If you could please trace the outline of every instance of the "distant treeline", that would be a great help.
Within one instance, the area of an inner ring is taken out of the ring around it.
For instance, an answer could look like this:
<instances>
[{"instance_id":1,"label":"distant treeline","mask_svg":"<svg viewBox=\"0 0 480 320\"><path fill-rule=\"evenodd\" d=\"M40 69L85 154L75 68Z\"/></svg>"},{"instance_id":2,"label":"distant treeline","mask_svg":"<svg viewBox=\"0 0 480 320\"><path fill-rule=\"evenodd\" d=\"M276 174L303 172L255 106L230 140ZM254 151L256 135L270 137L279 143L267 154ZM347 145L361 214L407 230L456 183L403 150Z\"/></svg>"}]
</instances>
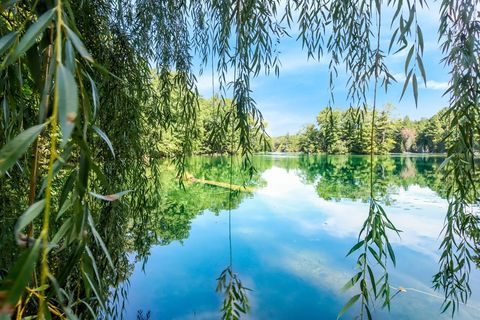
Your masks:
<instances>
[{"instance_id":1,"label":"distant treeline","mask_svg":"<svg viewBox=\"0 0 480 320\"><path fill-rule=\"evenodd\" d=\"M370 110L356 109L341 110L326 108L317 114L316 124L307 124L299 133L271 138L269 144L265 144L260 137L259 133L252 132L250 138L252 142L253 152L267 151L339 154L366 154L370 152L372 114ZM393 108L390 104L376 112L374 130L374 150L376 154L399 153L411 152L418 153L446 153L446 147L448 131L448 120L443 109L430 118L413 121L406 117L402 119L393 118L391 114ZM232 133L231 126L225 126L222 131L218 129L225 121L232 109L231 100L207 99L199 98L199 107L191 141L193 154L222 154L237 153L240 138L238 132ZM159 139L155 149L160 157L174 157L182 151L182 125L181 117L178 113L182 112L181 108L172 108L172 124L167 127L159 127L157 133Z\"/></svg>"},{"instance_id":2,"label":"distant treeline","mask_svg":"<svg viewBox=\"0 0 480 320\"><path fill-rule=\"evenodd\" d=\"M192 149L191 152L197 155L238 153L239 149L240 136L239 132L234 130L229 119L234 111L231 99L220 99L216 96L210 99L199 98L199 104L194 124L189 124L189 128L192 132L190 140ZM154 149L158 156L163 157L174 157L182 152L183 148L182 144L184 140L183 135L185 123L182 120L181 113L185 111L178 103L172 107L169 116L172 123L167 127L157 126L156 133L159 138ZM271 143L262 137L260 131L252 130L248 133L251 144L252 152L269 151ZM253 120L251 120L253 129L254 127Z\"/></svg>"},{"instance_id":3,"label":"distant treeline","mask_svg":"<svg viewBox=\"0 0 480 320\"><path fill-rule=\"evenodd\" d=\"M370 110L356 109L340 110L325 108L318 114L316 124L309 124L296 134L276 137L272 139L272 151L281 152L294 152L340 154L369 154L371 141L371 122L372 114ZM396 119L391 116L392 107L388 104L383 110L377 111L375 115L374 136L374 151L378 154L411 152L424 153L441 153L446 152L446 146L448 138L448 120L445 115L445 108L430 118L412 121L408 116L402 119Z\"/></svg>"}]
</instances>

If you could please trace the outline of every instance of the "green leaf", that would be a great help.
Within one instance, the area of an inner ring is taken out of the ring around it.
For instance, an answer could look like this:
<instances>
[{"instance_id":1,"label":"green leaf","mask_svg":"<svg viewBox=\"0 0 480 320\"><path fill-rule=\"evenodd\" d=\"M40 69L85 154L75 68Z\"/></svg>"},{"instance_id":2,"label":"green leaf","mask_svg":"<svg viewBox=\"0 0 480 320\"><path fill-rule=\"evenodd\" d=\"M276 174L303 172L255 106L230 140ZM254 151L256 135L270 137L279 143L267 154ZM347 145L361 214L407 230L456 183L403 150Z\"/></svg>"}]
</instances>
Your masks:
<instances>
[{"instance_id":1,"label":"green leaf","mask_svg":"<svg viewBox=\"0 0 480 320\"><path fill-rule=\"evenodd\" d=\"M359 249L363 245L365 241L363 240L361 241L360 241L351 248L349 252L348 252L346 256L348 256L352 253Z\"/></svg>"},{"instance_id":2,"label":"green leaf","mask_svg":"<svg viewBox=\"0 0 480 320\"><path fill-rule=\"evenodd\" d=\"M413 92L414 94L415 105L418 106L418 86L416 74L413 74L412 81Z\"/></svg>"},{"instance_id":3,"label":"green leaf","mask_svg":"<svg viewBox=\"0 0 480 320\"><path fill-rule=\"evenodd\" d=\"M0 39L0 55L3 55L11 46L13 42L17 35L17 33L18 32L14 31L7 34Z\"/></svg>"},{"instance_id":4,"label":"green leaf","mask_svg":"<svg viewBox=\"0 0 480 320\"><path fill-rule=\"evenodd\" d=\"M348 311L349 308L360 298L360 294L358 294L350 298L350 299L343 307L338 314L337 319L337 320L341 318L346 311Z\"/></svg>"},{"instance_id":5,"label":"green leaf","mask_svg":"<svg viewBox=\"0 0 480 320\"><path fill-rule=\"evenodd\" d=\"M63 52L64 58L64 62L66 66L71 72L75 72L75 55L71 40L66 39Z\"/></svg>"},{"instance_id":6,"label":"green leaf","mask_svg":"<svg viewBox=\"0 0 480 320\"><path fill-rule=\"evenodd\" d=\"M78 102L78 91L75 79L69 70L61 64L59 64L57 70L58 101L58 117L62 132L62 147L66 144L75 126L75 121L77 116Z\"/></svg>"},{"instance_id":7,"label":"green leaf","mask_svg":"<svg viewBox=\"0 0 480 320\"><path fill-rule=\"evenodd\" d=\"M128 190L120 192L114 194L106 195L101 195L93 192L89 192L89 194L96 198L103 200L112 202L117 200L124 195L128 193L134 191L132 190Z\"/></svg>"},{"instance_id":8,"label":"green leaf","mask_svg":"<svg viewBox=\"0 0 480 320\"><path fill-rule=\"evenodd\" d=\"M95 83L89 74L87 72L87 75L89 79L91 87L93 104L94 109L93 110L93 120L97 119L96 118L97 111L99 106L99 102L98 91L96 87Z\"/></svg>"},{"instance_id":9,"label":"green leaf","mask_svg":"<svg viewBox=\"0 0 480 320\"><path fill-rule=\"evenodd\" d=\"M41 16L39 18L35 23L31 25L23 36L18 44L15 48L14 55L13 53L13 58L16 59L21 55L25 53L35 42L39 34L43 32L50 22L56 10L57 9L53 8L46 12Z\"/></svg>"},{"instance_id":10,"label":"green leaf","mask_svg":"<svg viewBox=\"0 0 480 320\"><path fill-rule=\"evenodd\" d=\"M15 235L18 236L18 235L23 228L24 228L34 220L43 210L45 206L45 199L43 199L31 205L18 219L15 226L14 231Z\"/></svg>"},{"instance_id":11,"label":"green leaf","mask_svg":"<svg viewBox=\"0 0 480 320\"><path fill-rule=\"evenodd\" d=\"M40 240L37 240L31 248L23 252L11 270L4 282L7 283L8 287L7 289L8 293L5 303L15 305L18 301L20 297L23 293L27 285L31 279L32 273L40 251Z\"/></svg>"},{"instance_id":12,"label":"green leaf","mask_svg":"<svg viewBox=\"0 0 480 320\"><path fill-rule=\"evenodd\" d=\"M421 29L419 25L417 25L417 29L418 41L421 53L423 54L424 48L424 43L423 34Z\"/></svg>"},{"instance_id":13,"label":"green leaf","mask_svg":"<svg viewBox=\"0 0 480 320\"><path fill-rule=\"evenodd\" d=\"M416 57L417 63L418 64L421 74L421 75L424 81L425 87L427 84L426 74L424 66L423 61L420 55L417 54L417 59Z\"/></svg>"},{"instance_id":14,"label":"green leaf","mask_svg":"<svg viewBox=\"0 0 480 320\"><path fill-rule=\"evenodd\" d=\"M47 124L43 124L37 125L29 128L21 133L13 139L8 142L4 145L0 151L0 178L4 175L27 150L30 145L36 138Z\"/></svg>"},{"instance_id":15,"label":"green leaf","mask_svg":"<svg viewBox=\"0 0 480 320\"><path fill-rule=\"evenodd\" d=\"M413 69L411 69L407 75L407 77L406 78L403 86L401 95L400 100L402 99L405 93L408 86L408 84L412 75L413 71Z\"/></svg>"},{"instance_id":16,"label":"green leaf","mask_svg":"<svg viewBox=\"0 0 480 320\"><path fill-rule=\"evenodd\" d=\"M116 270L110 255L106 246L97 230L96 230L93 219L89 213L88 214L87 220L93 235L96 241L99 245L103 251L113 271L115 271Z\"/></svg>"},{"instance_id":17,"label":"green leaf","mask_svg":"<svg viewBox=\"0 0 480 320\"><path fill-rule=\"evenodd\" d=\"M72 42L76 49L84 59L88 61L93 62L93 58L92 57L81 40L77 35L76 33L66 26L64 26L68 37Z\"/></svg>"},{"instance_id":18,"label":"green leaf","mask_svg":"<svg viewBox=\"0 0 480 320\"><path fill-rule=\"evenodd\" d=\"M389 242L387 242L387 248L389 253L390 259L391 259L394 266L396 265L396 259L394 251Z\"/></svg>"},{"instance_id":19,"label":"green leaf","mask_svg":"<svg viewBox=\"0 0 480 320\"><path fill-rule=\"evenodd\" d=\"M93 291L99 302L102 309L105 310L106 310L105 305L104 298L101 291L98 288L91 277L85 272L83 272L84 277L87 281L90 287Z\"/></svg>"},{"instance_id":20,"label":"green leaf","mask_svg":"<svg viewBox=\"0 0 480 320\"><path fill-rule=\"evenodd\" d=\"M92 127L96 132L107 144L114 158L115 158L115 154L112 143L108 137L101 129L94 125L92 125Z\"/></svg>"},{"instance_id":21,"label":"green leaf","mask_svg":"<svg viewBox=\"0 0 480 320\"><path fill-rule=\"evenodd\" d=\"M407 73L408 67L409 65L414 52L414 46L412 45L407 55L407 58L406 59L404 69L405 67L405 73Z\"/></svg>"},{"instance_id":22,"label":"green leaf","mask_svg":"<svg viewBox=\"0 0 480 320\"><path fill-rule=\"evenodd\" d=\"M65 221L54 236L50 242L53 244L58 246L60 242L64 237L67 232L67 231L71 230L73 226L73 222L72 218L69 218L65 220Z\"/></svg>"},{"instance_id":23,"label":"green leaf","mask_svg":"<svg viewBox=\"0 0 480 320\"><path fill-rule=\"evenodd\" d=\"M369 274L371 284L373 292L374 292L375 297L377 297L376 283L375 278L373 272L370 267L371 266L367 265L367 269Z\"/></svg>"},{"instance_id":24,"label":"green leaf","mask_svg":"<svg viewBox=\"0 0 480 320\"><path fill-rule=\"evenodd\" d=\"M351 288L357 283L360 278L362 274L362 272L359 272L351 278L341 289L341 292L345 292Z\"/></svg>"}]
</instances>

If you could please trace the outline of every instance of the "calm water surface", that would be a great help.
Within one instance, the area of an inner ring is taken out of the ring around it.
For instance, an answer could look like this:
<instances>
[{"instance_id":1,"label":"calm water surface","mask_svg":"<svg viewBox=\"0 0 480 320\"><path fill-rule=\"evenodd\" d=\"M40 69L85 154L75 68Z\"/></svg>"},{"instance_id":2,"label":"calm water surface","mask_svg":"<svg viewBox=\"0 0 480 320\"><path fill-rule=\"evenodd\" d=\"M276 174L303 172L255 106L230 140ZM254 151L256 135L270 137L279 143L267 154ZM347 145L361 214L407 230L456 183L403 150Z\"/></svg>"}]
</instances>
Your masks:
<instances>
[{"instance_id":1,"label":"calm water surface","mask_svg":"<svg viewBox=\"0 0 480 320\"><path fill-rule=\"evenodd\" d=\"M228 212L228 189L197 183L186 186L186 192L174 187L162 193L168 207L151 221L156 240L146 253L131 252L129 256L134 266L128 280L127 319L135 319L139 311L150 314L151 319L218 319L223 296L215 291L217 278L230 263L231 256L233 269L246 287L253 289L249 293L251 311L246 318L255 319L335 319L338 312L354 292L343 293L339 290L355 272L355 256L344 257L353 244L368 212L368 157L329 156L309 157L302 156L268 155L254 158L258 170L253 179L254 192L236 194L232 211ZM397 267L390 269L391 286L407 288L407 292L399 294L393 300L390 314L377 307L375 314L376 319L447 319L451 316L439 314L442 298L431 289L431 278L437 271L439 237L447 207L441 177L435 173L443 159L438 157L402 157L378 157L376 181L377 187L376 198L380 199L394 224L403 231L400 238L392 234L390 238L397 256ZM229 160L224 158L197 158L192 166L191 173L198 179L229 182ZM474 292L468 306L462 307L457 319L480 319L480 276L476 269L471 278L471 286ZM240 183L246 177L239 175L238 170L233 172L234 183ZM354 309L344 317L351 318L359 311Z\"/></svg>"}]
</instances>

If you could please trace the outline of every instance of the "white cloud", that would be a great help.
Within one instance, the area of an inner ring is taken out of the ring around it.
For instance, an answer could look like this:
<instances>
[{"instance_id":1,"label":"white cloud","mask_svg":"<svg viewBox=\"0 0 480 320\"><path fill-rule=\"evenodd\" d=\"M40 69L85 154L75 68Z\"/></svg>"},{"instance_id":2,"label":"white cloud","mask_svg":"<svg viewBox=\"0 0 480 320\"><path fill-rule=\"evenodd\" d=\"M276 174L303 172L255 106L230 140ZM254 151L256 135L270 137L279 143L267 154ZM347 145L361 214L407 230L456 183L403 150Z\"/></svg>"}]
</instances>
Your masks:
<instances>
[{"instance_id":1,"label":"white cloud","mask_svg":"<svg viewBox=\"0 0 480 320\"><path fill-rule=\"evenodd\" d=\"M443 81L427 80L426 87L425 86L426 89L435 90L444 90L448 89L449 85L449 83L445 81ZM397 82L402 84L406 79L406 77L404 73L400 72L398 73L394 73L393 75ZM423 80L421 83L423 84Z\"/></svg>"},{"instance_id":2,"label":"white cloud","mask_svg":"<svg viewBox=\"0 0 480 320\"><path fill-rule=\"evenodd\" d=\"M298 114L293 109L291 113L284 112L270 111L265 111L265 105L260 105L264 117L268 124L267 128L267 132L272 136L276 136L288 133L293 134L300 130L306 123L312 123L316 119L309 116L302 116Z\"/></svg>"},{"instance_id":3,"label":"white cloud","mask_svg":"<svg viewBox=\"0 0 480 320\"><path fill-rule=\"evenodd\" d=\"M300 71L307 68L318 68L319 66L328 65L329 61L329 57L322 57L319 61L312 59L308 59L307 52L297 52L289 54L280 55L280 59L281 65L280 70L280 74L287 72L296 71Z\"/></svg>"},{"instance_id":4,"label":"white cloud","mask_svg":"<svg viewBox=\"0 0 480 320\"><path fill-rule=\"evenodd\" d=\"M448 89L449 85L449 83L447 82L440 82L433 80L428 80L427 83L426 87L427 89L436 90L444 90Z\"/></svg>"},{"instance_id":5,"label":"white cloud","mask_svg":"<svg viewBox=\"0 0 480 320\"><path fill-rule=\"evenodd\" d=\"M215 89L215 94L217 94L219 90L219 75L215 72L212 76L211 72L205 72L201 75L197 76L197 88L200 94L205 97L211 97L212 93L212 77L214 81L213 81ZM226 83L233 81L233 71L229 70L226 75Z\"/></svg>"}]
</instances>

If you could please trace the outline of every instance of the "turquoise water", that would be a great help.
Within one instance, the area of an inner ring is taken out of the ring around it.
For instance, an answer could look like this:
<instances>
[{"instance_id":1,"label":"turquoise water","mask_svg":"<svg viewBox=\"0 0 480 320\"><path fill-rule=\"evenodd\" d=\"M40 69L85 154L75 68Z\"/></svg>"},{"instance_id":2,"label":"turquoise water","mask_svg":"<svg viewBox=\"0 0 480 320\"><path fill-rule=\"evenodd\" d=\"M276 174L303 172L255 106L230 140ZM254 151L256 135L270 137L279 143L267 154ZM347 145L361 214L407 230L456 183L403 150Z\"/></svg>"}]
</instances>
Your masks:
<instances>
[{"instance_id":1,"label":"turquoise water","mask_svg":"<svg viewBox=\"0 0 480 320\"><path fill-rule=\"evenodd\" d=\"M355 255L346 258L346 254L355 243L362 223L368 213L368 157L311 157L276 155L268 155L255 158L258 169L253 185L256 189L253 193L240 195L230 213L224 202L228 190L218 187L196 184L197 190L176 190L165 195L174 203L188 203L193 194L199 194L208 201L187 222L186 232L176 232L176 221L183 212L167 213L156 221L157 241L140 260L136 251L130 252L129 257L133 264L127 287L126 317L135 320L139 311L153 319L220 319L223 296L215 290L221 272L232 263L232 268L244 285L252 290L247 292L251 309L244 319L335 319L339 311L356 289L343 294L340 289L355 272ZM397 266L389 269L392 288L404 287L407 291L399 294L393 299L390 313L377 305L374 314L375 319L448 319L451 315L440 313L442 300L441 293L432 290L432 277L437 271L439 236L447 208L441 177L435 173L443 159L435 157L384 157L378 159L376 182L379 191L376 195L398 229L402 230L401 236L389 235L397 257ZM462 306L455 319L480 319L480 276L476 269L471 276L472 297L467 306ZM213 158L198 159L192 171L196 177L220 181L218 170L227 170L228 160ZM355 307L343 317L351 320L359 311ZM163 242L162 235L171 231L177 235Z\"/></svg>"}]
</instances>

